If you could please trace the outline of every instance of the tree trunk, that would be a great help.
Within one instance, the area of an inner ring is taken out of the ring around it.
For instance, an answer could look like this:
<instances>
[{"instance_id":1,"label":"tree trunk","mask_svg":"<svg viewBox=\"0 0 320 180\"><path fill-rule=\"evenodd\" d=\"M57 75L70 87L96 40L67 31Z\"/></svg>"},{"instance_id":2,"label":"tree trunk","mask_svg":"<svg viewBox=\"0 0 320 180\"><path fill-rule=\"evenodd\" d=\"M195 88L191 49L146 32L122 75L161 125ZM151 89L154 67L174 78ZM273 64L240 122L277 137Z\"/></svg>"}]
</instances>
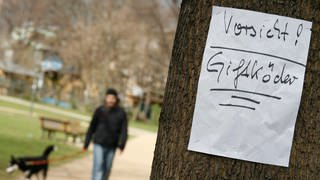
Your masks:
<instances>
[{"instance_id":1,"label":"tree trunk","mask_svg":"<svg viewBox=\"0 0 320 180\"><path fill-rule=\"evenodd\" d=\"M152 168L151 179L303 179L320 179L320 114L319 110L320 104L320 27L319 23L320 13L320 0L298 0L294 1L288 0L272 0L268 1L250 0L230 0L226 1L220 0L193 0L195 1L186 0L182 2L178 25L172 54L163 106L161 114L158 135ZM312 33L301 103L296 123L291 153L289 168L262 164L203 154L186 150L189 140L198 82L203 54L207 36L211 15L212 5L245 9L291 17L311 21L313 22Z\"/></svg>"}]
</instances>

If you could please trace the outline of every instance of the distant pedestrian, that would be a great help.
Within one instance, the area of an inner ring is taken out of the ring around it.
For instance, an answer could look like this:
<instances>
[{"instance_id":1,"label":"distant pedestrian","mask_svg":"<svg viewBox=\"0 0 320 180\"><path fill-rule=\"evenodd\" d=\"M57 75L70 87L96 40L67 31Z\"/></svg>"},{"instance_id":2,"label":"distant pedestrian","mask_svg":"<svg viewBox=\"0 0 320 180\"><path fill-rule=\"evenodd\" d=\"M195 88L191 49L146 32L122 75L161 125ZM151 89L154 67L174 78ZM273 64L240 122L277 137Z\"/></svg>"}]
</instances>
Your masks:
<instances>
[{"instance_id":1,"label":"distant pedestrian","mask_svg":"<svg viewBox=\"0 0 320 180\"><path fill-rule=\"evenodd\" d=\"M89 127L86 136L84 146L84 150L88 150L87 149L90 143L92 136L94 145L93 150L93 161L92 180L104 180L109 178L110 173L115 152L116 149L119 148L121 153L124 150L127 138L127 132L128 126L127 117L125 112L119 105L119 99L117 91L113 89L107 89L105 97L104 104L100 106L96 109L94 113Z\"/></svg>"}]
</instances>

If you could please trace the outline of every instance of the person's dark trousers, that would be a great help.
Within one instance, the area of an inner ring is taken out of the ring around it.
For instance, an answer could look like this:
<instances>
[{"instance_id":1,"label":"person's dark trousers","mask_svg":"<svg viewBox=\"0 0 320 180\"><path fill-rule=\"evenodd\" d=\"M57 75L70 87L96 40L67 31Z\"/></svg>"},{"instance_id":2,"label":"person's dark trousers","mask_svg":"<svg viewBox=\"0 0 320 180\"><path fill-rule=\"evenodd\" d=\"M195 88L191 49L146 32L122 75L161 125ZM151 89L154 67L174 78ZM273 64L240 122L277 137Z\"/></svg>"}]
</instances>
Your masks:
<instances>
[{"instance_id":1,"label":"person's dark trousers","mask_svg":"<svg viewBox=\"0 0 320 180\"><path fill-rule=\"evenodd\" d=\"M95 143L94 145L93 154L93 165L92 176L92 180L107 180L109 177L111 169L114 156L116 148L112 147L110 148L101 146L101 145Z\"/></svg>"}]
</instances>

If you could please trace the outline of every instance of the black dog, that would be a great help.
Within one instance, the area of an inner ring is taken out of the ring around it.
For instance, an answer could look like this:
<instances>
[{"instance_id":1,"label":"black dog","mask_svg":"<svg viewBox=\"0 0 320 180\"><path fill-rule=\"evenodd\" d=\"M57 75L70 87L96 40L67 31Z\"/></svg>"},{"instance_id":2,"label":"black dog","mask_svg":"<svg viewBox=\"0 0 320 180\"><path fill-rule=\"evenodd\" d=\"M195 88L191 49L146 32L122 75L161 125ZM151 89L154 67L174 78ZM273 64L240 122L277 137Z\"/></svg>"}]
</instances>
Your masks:
<instances>
[{"instance_id":1,"label":"black dog","mask_svg":"<svg viewBox=\"0 0 320 180\"><path fill-rule=\"evenodd\" d=\"M6 169L7 173L11 173L15 171L17 169L19 169L25 173L25 179L28 180L35 174L38 176L38 174L41 170L43 173L43 179L46 179L49 163L48 158L51 152L57 149L56 148L56 147L52 145L46 148L41 156L33 157L24 157L16 158L12 156L11 157L10 166Z\"/></svg>"}]
</instances>

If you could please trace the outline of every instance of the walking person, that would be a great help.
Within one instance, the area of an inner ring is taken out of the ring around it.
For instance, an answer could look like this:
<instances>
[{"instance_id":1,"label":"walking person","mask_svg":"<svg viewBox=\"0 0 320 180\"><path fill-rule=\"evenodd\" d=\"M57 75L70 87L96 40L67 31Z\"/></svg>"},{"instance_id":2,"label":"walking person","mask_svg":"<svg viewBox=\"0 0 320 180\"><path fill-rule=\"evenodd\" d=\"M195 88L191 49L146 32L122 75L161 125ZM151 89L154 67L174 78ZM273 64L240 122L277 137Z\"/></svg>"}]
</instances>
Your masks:
<instances>
[{"instance_id":1,"label":"walking person","mask_svg":"<svg viewBox=\"0 0 320 180\"><path fill-rule=\"evenodd\" d=\"M89 127L87 131L84 146L84 150L88 150L87 149L93 136L93 141L94 145L93 150L93 159L92 180L103 180L108 179L111 170L112 164L116 149L119 148L121 153L124 150L127 138L127 132L128 126L127 117L125 112L119 105L119 99L117 91L113 89L108 89L105 95L104 104L100 106L96 109L94 113Z\"/></svg>"}]
</instances>

